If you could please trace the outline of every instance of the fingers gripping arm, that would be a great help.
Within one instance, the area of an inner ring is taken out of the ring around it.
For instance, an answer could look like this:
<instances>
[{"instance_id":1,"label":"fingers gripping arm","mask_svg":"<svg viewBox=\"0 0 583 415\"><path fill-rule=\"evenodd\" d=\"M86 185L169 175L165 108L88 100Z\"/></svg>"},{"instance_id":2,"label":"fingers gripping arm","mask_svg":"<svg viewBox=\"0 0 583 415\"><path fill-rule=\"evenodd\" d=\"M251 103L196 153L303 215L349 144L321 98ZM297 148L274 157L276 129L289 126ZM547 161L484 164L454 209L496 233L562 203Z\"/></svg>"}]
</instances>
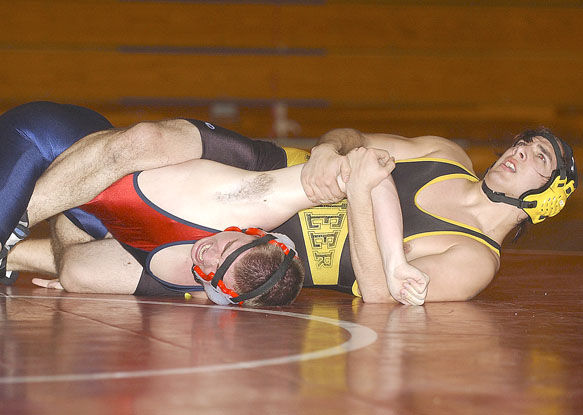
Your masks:
<instances>
[{"instance_id":1,"label":"fingers gripping arm","mask_svg":"<svg viewBox=\"0 0 583 415\"><path fill-rule=\"evenodd\" d=\"M302 184L306 194L311 201L315 203L324 203L337 202L345 197L344 189L337 181L338 175L345 183L349 181L350 171L350 167L348 161L344 156L352 149L356 147L360 147L364 145L364 137L359 131L351 129L335 129L323 135L318 142L316 146L312 149L310 158L303 168L301 178Z\"/></svg>"}]
</instances>

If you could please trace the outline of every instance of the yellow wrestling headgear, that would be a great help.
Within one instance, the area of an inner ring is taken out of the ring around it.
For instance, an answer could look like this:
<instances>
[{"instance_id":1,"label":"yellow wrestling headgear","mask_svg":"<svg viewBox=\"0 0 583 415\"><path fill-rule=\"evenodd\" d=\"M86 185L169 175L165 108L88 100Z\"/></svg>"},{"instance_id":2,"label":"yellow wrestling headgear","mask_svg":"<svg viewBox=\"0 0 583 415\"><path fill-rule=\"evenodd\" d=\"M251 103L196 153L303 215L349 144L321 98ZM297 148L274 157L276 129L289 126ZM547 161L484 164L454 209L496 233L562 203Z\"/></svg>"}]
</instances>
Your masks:
<instances>
[{"instance_id":1,"label":"yellow wrestling headgear","mask_svg":"<svg viewBox=\"0 0 583 415\"><path fill-rule=\"evenodd\" d=\"M547 129L526 131L519 139L526 140L539 136L548 140L553 147L557 162L557 167L552 173L550 178L545 185L540 188L525 192L518 198L509 197L502 193L493 191L487 187L485 181L482 182L482 189L491 201L506 203L523 209L528 215L533 224L541 222L548 217L555 216L565 206L567 199L574 191L578 184L577 172L572 149L566 142L555 136Z\"/></svg>"}]
</instances>

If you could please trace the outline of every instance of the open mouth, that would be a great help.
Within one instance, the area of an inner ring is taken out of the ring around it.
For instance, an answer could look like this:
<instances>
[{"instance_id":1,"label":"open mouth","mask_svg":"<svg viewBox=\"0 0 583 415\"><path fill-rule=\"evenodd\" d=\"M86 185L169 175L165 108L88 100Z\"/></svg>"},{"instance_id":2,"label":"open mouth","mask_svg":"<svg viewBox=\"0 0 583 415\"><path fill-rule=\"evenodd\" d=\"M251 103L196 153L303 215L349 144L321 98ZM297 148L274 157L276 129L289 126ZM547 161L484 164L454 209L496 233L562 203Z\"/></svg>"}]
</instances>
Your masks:
<instances>
[{"instance_id":1,"label":"open mouth","mask_svg":"<svg viewBox=\"0 0 583 415\"><path fill-rule=\"evenodd\" d=\"M508 160L502 164L509 170L513 172L516 172L516 168L515 164Z\"/></svg>"}]
</instances>

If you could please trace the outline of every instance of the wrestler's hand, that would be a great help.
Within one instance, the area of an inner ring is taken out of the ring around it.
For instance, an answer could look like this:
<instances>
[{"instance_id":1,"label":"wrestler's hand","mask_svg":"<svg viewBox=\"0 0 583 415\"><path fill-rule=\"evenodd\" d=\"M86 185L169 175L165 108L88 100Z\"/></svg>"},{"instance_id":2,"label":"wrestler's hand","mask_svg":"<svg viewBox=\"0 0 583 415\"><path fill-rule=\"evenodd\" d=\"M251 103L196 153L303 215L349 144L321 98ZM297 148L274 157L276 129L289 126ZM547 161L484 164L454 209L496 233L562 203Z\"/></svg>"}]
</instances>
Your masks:
<instances>
[{"instance_id":1,"label":"wrestler's hand","mask_svg":"<svg viewBox=\"0 0 583 415\"><path fill-rule=\"evenodd\" d=\"M311 156L307 163L303 166L301 174L301 182L308 199L314 203L332 203L337 202L345 198L345 188L344 184L348 181L350 174L350 166L346 157L338 154L331 145L323 144L312 149Z\"/></svg>"},{"instance_id":2,"label":"wrestler's hand","mask_svg":"<svg viewBox=\"0 0 583 415\"><path fill-rule=\"evenodd\" d=\"M430 279L428 275L406 262L404 262L396 267L388 278L389 291L394 299L399 302L406 305L420 305L424 304Z\"/></svg>"},{"instance_id":3,"label":"wrestler's hand","mask_svg":"<svg viewBox=\"0 0 583 415\"><path fill-rule=\"evenodd\" d=\"M47 279L33 278L32 281L33 284L38 286L50 289L53 289L64 290L64 289L59 280L60 279Z\"/></svg>"},{"instance_id":4,"label":"wrestler's hand","mask_svg":"<svg viewBox=\"0 0 583 415\"><path fill-rule=\"evenodd\" d=\"M347 188L349 187L356 190L369 192L383 180L389 176L395 167L394 159L385 150L361 147L352 150L348 153L347 157L350 164L351 172L350 178L347 184Z\"/></svg>"}]
</instances>

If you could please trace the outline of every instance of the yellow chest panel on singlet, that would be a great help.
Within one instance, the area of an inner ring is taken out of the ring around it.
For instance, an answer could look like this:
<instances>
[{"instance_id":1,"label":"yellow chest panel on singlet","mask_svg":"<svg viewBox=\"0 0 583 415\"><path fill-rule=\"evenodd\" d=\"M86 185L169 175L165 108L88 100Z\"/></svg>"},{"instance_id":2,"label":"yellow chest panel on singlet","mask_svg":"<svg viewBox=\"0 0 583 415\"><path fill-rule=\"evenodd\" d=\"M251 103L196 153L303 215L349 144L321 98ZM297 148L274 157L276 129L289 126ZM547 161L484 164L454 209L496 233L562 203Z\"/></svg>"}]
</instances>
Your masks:
<instances>
[{"instance_id":1,"label":"yellow chest panel on singlet","mask_svg":"<svg viewBox=\"0 0 583 415\"><path fill-rule=\"evenodd\" d=\"M338 283L341 254L348 235L347 208L347 202L344 200L335 204L323 205L303 210L298 213L310 268L314 285L334 285ZM309 153L303 150L283 147L287 155L287 165L290 166L306 162L309 158Z\"/></svg>"}]
</instances>

